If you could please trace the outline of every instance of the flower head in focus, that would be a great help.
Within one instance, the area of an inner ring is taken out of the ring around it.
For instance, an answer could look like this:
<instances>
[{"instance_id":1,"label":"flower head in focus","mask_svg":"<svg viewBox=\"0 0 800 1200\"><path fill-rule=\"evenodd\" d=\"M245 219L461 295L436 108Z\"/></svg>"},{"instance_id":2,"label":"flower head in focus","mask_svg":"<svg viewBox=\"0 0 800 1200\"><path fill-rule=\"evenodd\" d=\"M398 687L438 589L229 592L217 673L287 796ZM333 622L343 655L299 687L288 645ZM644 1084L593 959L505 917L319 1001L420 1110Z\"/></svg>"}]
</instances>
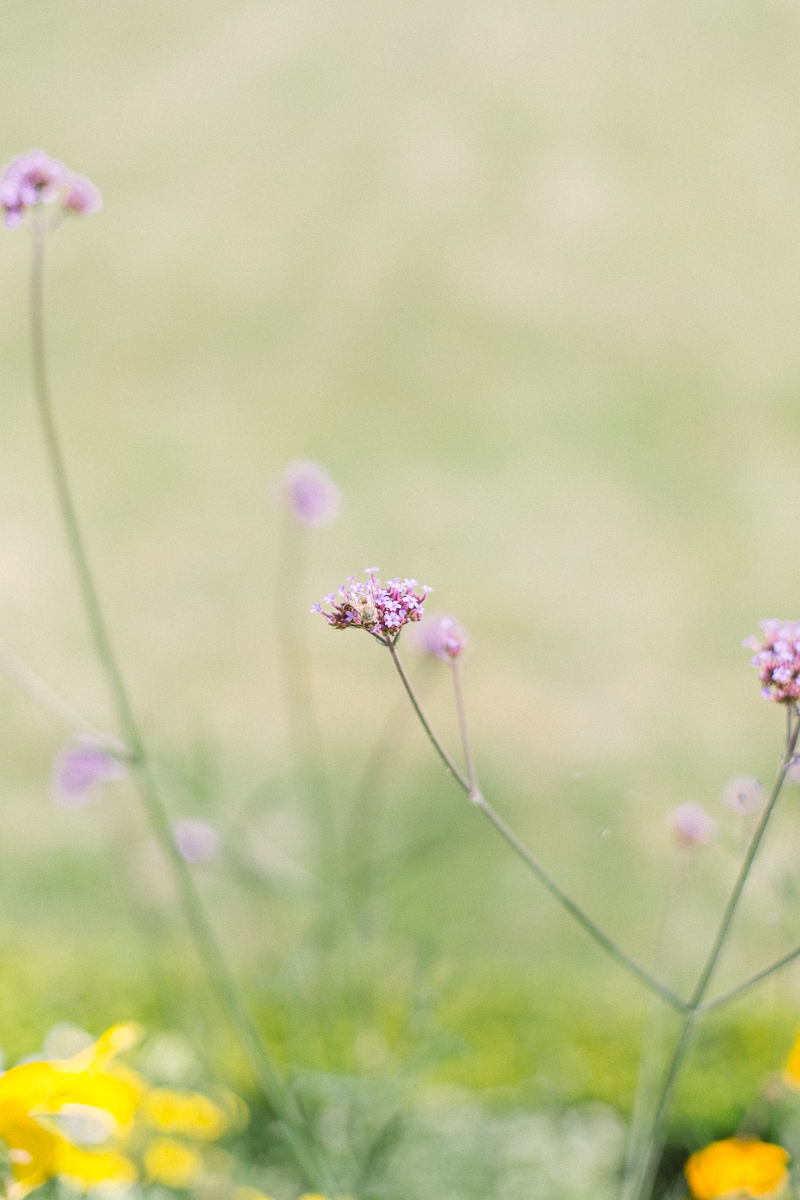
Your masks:
<instances>
[{"instance_id":1,"label":"flower head in focus","mask_svg":"<svg viewBox=\"0 0 800 1200\"><path fill-rule=\"evenodd\" d=\"M322 526L336 519L341 507L341 491L322 466L314 461L298 459L289 462L280 479L280 495L298 523L308 527Z\"/></svg>"},{"instance_id":2,"label":"flower head in focus","mask_svg":"<svg viewBox=\"0 0 800 1200\"><path fill-rule=\"evenodd\" d=\"M468 645L468 636L465 629L451 616L431 617L423 618L416 630L414 640L416 648L422 653L434 656L444 661L453 661L460 657Z\"/></svg>"},{"instance_id":3,"label":"flower head in focus","mask_svg":"<svg viewBox=\"0 0 800 1200\"><path fill-rule=\"evenodd\" d=\"M715 839L718 828L717 821L707 813L701 805L691 802L685 802L672 810L668 815L668 821L681 846L688 848L698 845L707 844Z\"/></svg>"},{"instance_id":4,"label":"flower head in focus","mask_svg":"<svg viewBox=\"0 0 800 1200\"><path fill-rule=\"evenodd\" d=\"M364 573L369 577L365 584L352 577L334 593L326 595L323 602L332 605L332 612L326 612L318 602L312 606L311 613L321 613L332 627L339 629L363 628L383 641L395 640L403 627L410 622L418 622L423 615L425 596L433 589L423 585L417 593L414 589L420 587L415 579L395 579L382 583L377 577L377 568L367 568Z\"/></svg>"},{"instance_id":5,"label":"flower head in focus","mask_svg":"<svg viewBox=\"0 0 800 1200\"><path fill-rule=\"evenodd\" d=\"M756 652L751 660L751 665L757 668L762 685L761 695L777 703L795 704L800 695L800 622L788 622L777 619L768 619L759 623L765 637L762 642L755 636L749 636L742 644Z\"/></svg>"},{"instance_id":6,"label":"flower head in focus","mask_svg":"<svg viewBox=\"0 0 800 1200\"><path fill-rule=\"evenodd\" d=\"M207 822L197 819L183 819L174 823L172 831L175 845L182 858L192 864L200 864L212 862L219 856L221 841L220 835L216 828Z\"/></svg>"},{"instance_id":7,"label":"flower head in focus","mask_svg":"<svg viewBox=\"0 0 800 1200\"><path fill-rule=\"evenodd\" d=\"M690 1157L684 1169L694 1200L713 1200L725 1196L757 1199L777 1196L789 1180L787 1166L790 1156L782 1147L754 1139L730 1138L712 1143Z\"/></svg>"},{"instance_id":8,"label":"flower head in focus","mask_svg":"<svg viewBox=\"0 0 800 1200\"><path fill-rule=\"evenodd\" d=\"M726 782L722 790L722 798L725 804L735 812L742 814L754 813L762 807L764 799L764 788L756 778L748 776L733 777Z\"/></svg>"},{"instance_id":9,"label":"flower head in focus","mask_svg":"<svg viewBox=\"0 0 800 1200\"><path fill-rule=\"evenodd\" d=\"M3 209L5 223L8 228L13 228L21 222L26 211L43 203L50 204L58 201L65 210L81 215L95 213L102 205L100 193L86 177L73 174L60 161L52 159L40 150L33 150L26 154L19 155L6 164L0 175L0 205Z\"/></svg>"},{"instance_id":10,"label":"flower head in focus","mask_svg":"<svg viewBox=\"0 0 800 1200\"><path fill-rule=\"evenodd\" d=\"M54 759L51 776L51 790L54 801L62 807L71 808L84 807L96 798L96 789L99 784L124 778L128 769L126 764L95 739L88 737L81 737L60 751Z\"/></svg>"}]
</instances>

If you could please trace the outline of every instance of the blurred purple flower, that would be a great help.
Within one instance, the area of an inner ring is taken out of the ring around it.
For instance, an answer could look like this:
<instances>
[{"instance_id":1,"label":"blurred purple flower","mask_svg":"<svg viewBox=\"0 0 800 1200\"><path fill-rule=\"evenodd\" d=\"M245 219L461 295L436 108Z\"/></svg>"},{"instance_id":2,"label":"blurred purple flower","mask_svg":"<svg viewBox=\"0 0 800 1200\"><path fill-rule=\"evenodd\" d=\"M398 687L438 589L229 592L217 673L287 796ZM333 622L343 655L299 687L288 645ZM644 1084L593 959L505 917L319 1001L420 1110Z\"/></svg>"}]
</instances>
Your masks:
<instances>
[{"instance_id":1,"label":"blurred purple flower","mask_svg":"<svg viewBox=\"0 0 800 1200\"><path fill-rule=\"evenodd\" d=\"M65 208L79 215L90 215L98 211L102 206L102 198L99 191L86 176L71 174L68 179L67 188L62 201Z\"/></svg>"},{"instance_id":2,"label":"blurred purple flower","mask_svg":"<svg viewBox=\"0 0 800 1200\"><path fill-rule=\"evenodd\" d=\"M54 759L51 777L51 789L53 800L64 808L79 808L87 805L97 798L96 789L98 784L123 778L127 774L128 766L99 742L85 736L60 751Z\"/></svg>"},{"instance_id":3,"label":"blurred purple flower","mask_svg":"<svg viewBox=\"0 0 800 1200\"><path fill-rule=\"evenodd\" d=\"M84 215L97 211L102 203L99 191L83 176L78 176L67 170L62 162L50 158L42 150L33 150L26 154L17 156L5 165L0 176L0 206L4 211L5 226L12 228L19 224L26 210L41 203L52 203L60 199L62 204L71 211Z\"/></svg>"},{"instance_id":4,"label":"blurred purple flower","mask_svg":"<svg viewBox=\"0 0 800 1200\"><path fill-rule=\"evenodd\" d=\"M281 477L281 495L298 523L310 527L322 526L336 519L341 508L341 492L324 468L318 463L309 460L297 459L288 464Z\"/></svg>"},{"instance_id":5,"label":"blurred purple flower","mask_svg":"<svg viewBox=\"0 0 800 1200\"><path fill-rule=\"evenodd\" d=\"M681 845L686 849L696 845L709 843L715 838L718 830L718 825L715 819L708 814L701 805L691 802L686 802L673 809L668 815L668 822Z\"/></svg>"},{"instance_id":6,"label":"blurred purple flower","mask_svg":"<svg viewBox=\"0 0 800 1200\"><path fill-rule=\"evenodd\" d=\"M744 640L743 645L757 652L751 660L751 665L757 668L762 685L761 695L777 703L795 704L800 697L800 622L788 622L778 619L767 619L759 623L765 638L760 642L757 637L751 636Z\"/></svg>"},{"instance_id":7,"label":"blurred purple flower","mask_svg":"<svg viewBox=\"0 0 800 1200\"><path fill-rule=\"evenodd\" d=\"M414 645L419 652L435 656L444 661L452 661L459 657L467 647L469 639L465 629L452 616L432 617L424 617L414 631Z\"/></svg>"},{"instance_id":8,"label":"blurred purple flower","mask_svg":"<svg viewBox=\"0 0 800 1200\"><path fill-rule=\"evenodd\" d=\"M175 845L182 858L192 864L204 864L214 861L219 855L221 844L220 834L212 825L200 819L183 819L174 823L172 831Z\"/></svg>"},{"instance_id":9,"label":"blurred purple flower","mask_svg":"<svg viewBox=\"0 0 800 1200\"><path fill-rule=\"evenodd\" d=\"M760 782L753 777L747 776L733 777L724 784L722 791L722 799L735 813L744 814L756 812L762 807L764 799L764 789Z\"/></svg>"}]
</instances>

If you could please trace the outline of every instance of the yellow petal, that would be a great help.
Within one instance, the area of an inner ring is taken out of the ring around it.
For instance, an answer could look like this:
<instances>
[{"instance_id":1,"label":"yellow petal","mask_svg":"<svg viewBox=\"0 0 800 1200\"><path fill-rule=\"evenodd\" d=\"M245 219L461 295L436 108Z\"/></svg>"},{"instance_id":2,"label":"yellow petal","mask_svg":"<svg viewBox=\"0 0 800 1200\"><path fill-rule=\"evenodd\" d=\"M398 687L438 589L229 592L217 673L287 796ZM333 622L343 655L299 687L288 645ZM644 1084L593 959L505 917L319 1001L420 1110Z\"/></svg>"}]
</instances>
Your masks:
<instances>
[{"instance_id":1,"label":"yellow petal","mask_svg":"<svg viewBox=\"0 0 800 1200\"><path fill-rule=\"evenodd\" d=\"M164 1132L187 1136L205 1141L216 1140L229 1126L230 1122L225 1112L208 1097L201 1093L180 1091L164 1088L155 1088L145 1094L140 1105L140 1116L145 1123Z\"/></svg>"},{"instance_id":2,"label":"yellow petal","mask_svg":"<svg viewBox=\"0 0 800 1200\"><path fill-rule=\"evenodd\" d=\"M90 1046L81 1051L71 1059L60 1061L64 1068L72 1071L99 1070L107 1066L116 1055L130 1049L141 1040L145 1032L142 1026L134 1022L122 1022L114 1025L107 1030Z\"/></svg>"},{"instance_id":3,"label":"yellow petal","mask_svg":"<svg viewBox=\"0 0 800 1200\"><path fill-rule=\"evenodd\" d=\"M115 1151L91 1152L79 1149L62 1140L57 1157L57 1173L77 1183L84 1189L101 1182L126 1183L133 1183L137 1176L136 1168L130 1160Z\"/></svg>"},{"instance_id":4,"label":"yellow petal","mask_svg":"<svg viewBox=\"0 0 800 1200\"><path fill-rule=\"evenodd\" d=\"M152 1140L145 1154L144 1161L147 1174L151 1180L176 1188L186 1188L192 1186L201 1175L203 1163L201 1155L195 1150L174 1139L158 1137Z\"/></svg>"},{"instance_id":5,"label":"yellow petal","mask_svg":"<svg viewBox=\"0 0 800 1200\"><path fill-rule=\"evenodd\" d=\"M800 1037L794 1044L789 1054L784 1071L784 1080L791 1086L796 1087L800 1087Z\"/></svg>"},{"instance_id":6,"label":"yellow petal","mask_svg":"<svg viewBox=\"0 0 800 1200\"><path fill-rule=\"evenodd\" d=\"M782 1147L753 1139L731 1138L713 1143L691 1156L685 1166L686 1177L695 1200L714 1200L729 1193L739 1192L756 1200L776 1195L788 1180L787 1164L790 1156Z\"/></svg>"}]
</instances>

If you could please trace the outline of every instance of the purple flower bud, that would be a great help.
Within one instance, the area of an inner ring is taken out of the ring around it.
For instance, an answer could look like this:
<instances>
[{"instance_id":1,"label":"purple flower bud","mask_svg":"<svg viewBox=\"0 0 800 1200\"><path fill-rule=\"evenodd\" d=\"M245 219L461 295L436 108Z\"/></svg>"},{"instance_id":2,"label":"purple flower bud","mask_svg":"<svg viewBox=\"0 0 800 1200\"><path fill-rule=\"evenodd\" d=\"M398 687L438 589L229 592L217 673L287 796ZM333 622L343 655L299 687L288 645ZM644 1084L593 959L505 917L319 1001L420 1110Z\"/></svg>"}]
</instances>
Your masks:
<instances>
[{"instance_id":1,"label":"purple flower bud","mask_svg":"<svg viewBox=\"0 0 800 1200\"><path fill-rule=\"evenodd\" d=\"M667 820L682 847L687 848L711 842L716 836L718 829L718 825L715 819L708 814L701 805L691 802L685 802L669 812Z\"/></svg>"},{"instance_id":2,"label":"purple flower bud","mask_svg":"<svg viewBox=\"0 0 800 1200\"><path fill-rule=\"evenodd\" d=\"M435 656L444 661L453 661L459 657L467 647L469 639L465 629L451 616L431 617L423 618L414 631L414 646L421 653Z\"/></svg>"},{"instance_id":3,"label":"purple flower bud","mask_svg":"<svg viewBox=\"0 0 800 1200\"><path fill-rule=\"evenodd\" d=\"M96 785L123 778L127 773L127 765L97 741L88 737L83 737L59 752L54 759L51 777L51 789L53 800L64 808L79 808L87 805L97 798Z\"/></svg>"},{"instance_id":4,"label":"purple flower bud","mask_svg":"<svg viewBox=\"0 0 800 1200\"><path fill-rule=\"evenodd\" d=\"M212 825L200 819L183 819L174 823L172 831L175 845L182 858L192 864L203 864L212 862L218 858L221 846L220 834Z\"/></svg>"},{"instance_id":5,"label":"purple flower bud","mask_svg":"<svg viewBox=\"0 0 800 1200\"><path fill-rule=\"evenodd\" d=\"M283 472L280 491L284 500L298 523L310 527L322 526L336 519L341 507L341 491L322 466L314 461L298 459L289 463Z\"/></svg>"},{"instance_id":6,"label":"purple flower bud","mask_svg":"<svg viewBox=\"0 0 800 1200\"><path fill-rule=\"evenodd\" d=\"M760 782L753 777L747 776L733 777L724 784L722 791L722 799L735 813L746 814L756 812L762 807L764 800L764 789Z\"/></svg>"},{"instance_id":7,"label":"purple flower bud","mask_svg":"<svg viewBox=\"0 0 800 1200\"><path fill-rule=\"evenodd\" d=\"M62 201L64 207L78 215L90 215L98 211L102 206L102 198L99 191L86 176L70 174L68 181L67 188Z\"/></svg>"}]
</instances>

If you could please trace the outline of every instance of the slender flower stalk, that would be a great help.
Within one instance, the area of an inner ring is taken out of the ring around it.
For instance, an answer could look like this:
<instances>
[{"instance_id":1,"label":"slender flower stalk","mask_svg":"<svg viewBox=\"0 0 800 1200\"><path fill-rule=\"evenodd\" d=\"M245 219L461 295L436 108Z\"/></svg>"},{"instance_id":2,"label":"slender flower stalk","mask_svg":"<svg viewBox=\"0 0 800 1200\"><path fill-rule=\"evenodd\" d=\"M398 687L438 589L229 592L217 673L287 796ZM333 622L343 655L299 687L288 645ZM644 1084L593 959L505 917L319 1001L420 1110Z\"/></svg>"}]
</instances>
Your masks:
<instances>
[{"instance_id":1,"label":"slender flower stalk","mask_svg":"<svg viewBox=\"0 0 800 1200\"><path fill-rule=\"evenodd\" d=\"M389 648L393 662L416 713L429 739L441 758L463 790L532 871L543 885L589 934L601 946L622 966L647 987L680 1012L685 1012L685 1001L675 992L635 961L604 932L564 890L555 879L502 819L481 793L476 782L474 787L454 763L433 731L421 706L398 654L394 639L387 639L385 643ZM462 728L466 734L466 721Z\"/></svg>"},{"instance_id":2,"label":"slender flower stalk","mask_svg":"<svg viewBox=\"0 0 800 1200\"><path fill-rule=\"evenodd\" d=\"M745 885L780 795L800 732L800 718L793 699L786 703L786 732L784 748L773 785L749 845L724 911L714 942L684 1012L682 1028L663 1080L658 1104L651 1127L648 1152L628 1193L637 1200L645 1200L650 1194L661 1153L664 1131L669 1114L673 1092L688 1050L695 1023L702 1010L702 1002L724 946ZM792 952L741 987L733 989L707 1008L717 1007L752 983L764 978L796 957L796 952Z\"/></svg>"},{"instance_id":3,"label":"slender flower stalk","mask_svg":"<svg viewBox=\"0 0 800 1200\"><path fill-rule=\"evenodd\" d=\"M320 1167L302 1132L302 1123L292 1108L275 1060L264 1042L228 965L203 907L192 872L175 844L170 820L158 787L110 638L76 512L54 418L46 364L44 314L44 264L46 243L49 231L41 206L32 207L33 250L30 297L33 377L35 398L48 460L93 644L106 679L146 811L174 874L186 919L209 975L240 1038L255 1075L271 1107L284 1124L286 1137L304 1174L315 1186L322 1182Z\"/></svg>"}]
</instances>

